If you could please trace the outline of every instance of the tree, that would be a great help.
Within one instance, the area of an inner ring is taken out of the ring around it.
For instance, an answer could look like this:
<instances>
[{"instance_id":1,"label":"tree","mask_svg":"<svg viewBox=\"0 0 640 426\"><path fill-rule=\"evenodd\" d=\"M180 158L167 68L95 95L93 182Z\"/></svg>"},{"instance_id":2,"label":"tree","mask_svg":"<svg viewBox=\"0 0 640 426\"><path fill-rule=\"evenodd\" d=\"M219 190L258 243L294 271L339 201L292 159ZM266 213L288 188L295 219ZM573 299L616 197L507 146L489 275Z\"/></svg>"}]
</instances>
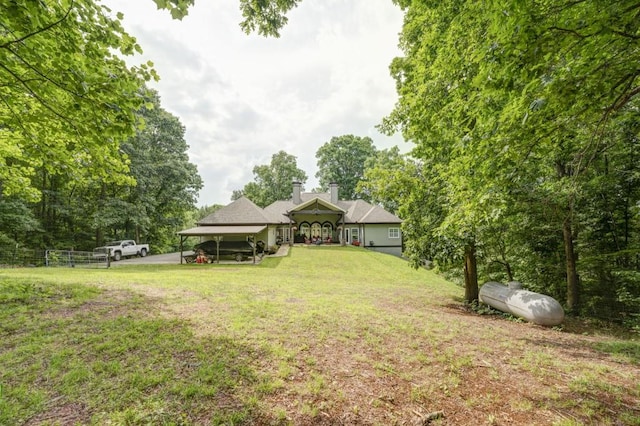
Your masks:
<instances>
[{"instance_id":1,"label":"tree","mask_svg":"<svg viewBox=\"0 0 640 426\"><path fill-rule=\"evenodd\" d=\"M105 182L97 178L81 180L75 180L68 170L62 169L52 173L43 168L35 171L39 179L34 182L35 187L42 195L37 203L32 203L30 207L31 213L44 232L30 232L29 246L43 248L73 248L88 251L106 239L131 238L152 243L154 251L161 252L175 248L176 242L175 233L191 219L191 213L195 208L196 196L203 184L195 166L189 162L186 151L188 147L184 139L184 128L176 118L161 108L159 96L151 90L145 102L152 106L142 108L138 113L145 124L144 129L139 129L136 135L120 145L130 164L129 177L135 184L118 184ZM0 233L4 230L0 221Z\"/></svg>"},{"instance_id":2,"label":"tree","mask_svg":"<svg viewBox=\"0 0 640 426\"><path fill-rule=\"evenodd\" d=\"M163 109L158 94L151 90L143 108L139 112L145 123L144 128L121 146L123 150L130 160L131 175L136 179L136 185L128 187L128 195L122 198L129 204L128 215L121 219L122 228L139 240L144 236L145 240L153 243L157 250L170 247L175 243L175 233L184 223L186 214L195 208L198 193L204 185L195 165L190 162L187 154L188 146L185 140L185 129L178 118Z\"/></svg>"},{"instance_id":3,"label":"tree","mask_svg":"<svg viewBox=\"0 0 640 426\"><path fill-rule=\"evenodd\" d=\"M414 178L418 175L419 165L413 158L400 154L399 147L395 146L391 148L378 151L375 156L369 158L366 163L363 177L356 186L356 192L369 200L382 206L389 212L397 213L401 205L406 202L410 193L410 189L415 182Z\"/></svg>"},{"instance_id":4,"label":"tree","mask_svg":"<svg viewBox=\"0 0 640 426\"><path fill-rule=\"evenodd\" d=\"M447 208L441 221L433 222L435 233L460 242L467 241L471 253L487 254L487 245L497 243L491 233L497 229L518 230L518 225L509 221L527 221L527 209L520 209L521 215L511 214L515 206L522 206L526 199L543 200L550 207L553 232L560 235L564 254L567 307L579 309L579 283L577 247L581 216L578 209L590 195L586 190L590 168L612 144L602 136L613 129L612 121L616 115L633 113L632 100L640 92L634 82L639 74L627 58L638 58L638 5L631 2L537 2L525 4L518 2L483 3L446 1L428 4L399 0L406 13L401 43L406 57L395 59L391 67L400 97L396 110L382 122L386 130L401 130L406 138L416 143L415 157L433 162L440 179L447 184Z\"/></svg>"},{"instance_id":5,"label":"tree","mask_svg":"<svg viewBox=\"0 0 640 426\"><path fill-rule=\"evenodd\" d=\"M4 195L18 195L34 201L41 195L31 182L36 170L44 169L51 173L61 169L67 170L74 181L96 177L104 181L124 183L128 180L126 159L120 155L119 142L134 133L138 123L135 112L143 103L144 81L157 77L151 63L129 68L120 56L142 51L135 40L124 31L119 16L113 19L108 16L106 9L93 0L55 1L1 0L0 7L3 12L0 16L0 147L0 186Z\"/></svg>"},{"instance_id":6,"label":"tree","mask_svg":"<svg viewBox=\"0 0 640 426\"><path fill-rule=\"evenodd\" d=\"M305 172L297 167L297 160L295 156L288 154L284 151L280 151L272 156L270 164L255 166L253 170L254 178L254 182L250 182L244 186L243 191L233 191L233 199L245 196L261 207L265 207L278 200L283 200L291 198L291 185L293 181L298 181L303 184L307 181L307 176Z\"/></svg>"},{"instance_id":7,"label":"tree","mask_svg":"<svg viewBox=\"0 0 640 426\"><path fill-rule=\"evenodd\" d=\"M321 190L327 191L330 183L339 183L339 195L341 199L355 199L362 195L366 198L366 194L360 194L356 190L357 183L364 177L365 165L370 158L374 157L377 151L370 137L360 137L352 135L344 135L337 137L332 137L330 141L321 146L316 153L318 169L316 176L319 180Z\"/></svg>"},{"instance_id":8,"label":"tree","mask_svg":"<svg viewBox=\"0 0 640 426\"><path fill-rule=\"evenodd\" d=\"M26 239L28 235L41 230L39 222L34 217L27 204L22 200L15 198L4 197L0 199L0 247L15 246L19 245L28 246L30 242Z\"/></svg>"},{"instance_id":9,"label":"tree","mask_svg":"<svg viewBox=\"0 0 640 426\"><path fill-rule=\"evenodd\" d=\"M247 33L257 31L260 35L278 37L280 30L287 24L288 20L286 16L287 12L296 7L300 0L269 0L265 1L245 0L239 0L240 10L244 19L240 24L241 29ZM159 9L168 9L174 19L181 19L188 14L188 8L194 4L194 0L154 0Z\"/></svg>"}]
</instances>

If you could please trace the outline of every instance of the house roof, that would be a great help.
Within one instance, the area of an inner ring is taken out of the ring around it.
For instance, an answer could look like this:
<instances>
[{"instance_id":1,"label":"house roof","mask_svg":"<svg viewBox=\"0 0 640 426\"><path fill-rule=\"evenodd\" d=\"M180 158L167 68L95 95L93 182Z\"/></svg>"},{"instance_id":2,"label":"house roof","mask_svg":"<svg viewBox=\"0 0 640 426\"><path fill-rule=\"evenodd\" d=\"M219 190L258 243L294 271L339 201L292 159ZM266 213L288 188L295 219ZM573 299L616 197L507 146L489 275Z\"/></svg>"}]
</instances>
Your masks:
<instances>
[{"instance_id":1,"label":"house roof","mask_svg":"<svg viewBox=\"0 0 640 426\"><path fill-rule=\"evenodd\" d=\"M202 219L198 224L199 226L216 225L243 225L264 224L272 222L264 212L264 210L259 207L250 200L243 196Z\"/></svg>"},{"instance_id":2,"label":"house roof","mask_svg":"<svg viewBox=\"0 0 640 426\"><path fill-rule=\"evenodd\" d=\"M289 218L285 213L289 211L296 205L290 200L280 200L282 201L277 201L266 207L263 211L268 218L270 219L270 223L280 223L282 224L291 222Z\"/></svg>"},{"instance_id":3,"label":"house roof","mask_svg":"<svg viewBox=\"0 0 640 426\"><path fill-rule=\"evenodd\" d=\"M344 214L344 223L369 223L373 224L388 223L399 224L403 222L400 218L377 205L373 205L363 200L339 200L336 204L331 203L330 193L301 193L301 204L295 204L291 199L277 201L262 209L245 197L240 198L214 212L198 222L198 228L193 228L191 230L181 231L180 235L209 235L216 234L212 229L210 233L201 228L222 228L226 226L233 227L235 233L246 234L255 233L250 230L238 230L243 226L274 224L286 224L291 222L288 213L316 208L330 210L338 214ZM198 229L199 234L186 234L194 229Z\"/></svg>"},{"instance_id":4,"label":"house roof","mask_svg":"<svg viewBox=\"0 0 640 426\"><path fill-rule=\"evenodd\" d=\"M371 207L365 215L356 222L365 223L402 223L402 220L398 217L382 208L381 206L375 205L370 205Z\"/></svg>"},{"instance_id":5,"label":"house roof","mask_svg":"<svg viewBox=\"0 0 640 426\"><path fill-rule=\"evenodd\" d=\"M345 212L345 223L395 223L399 224L403 222L400 218L377 205L373 205L363 200L340 200L335 204L330 203L330 193L301 193L301 204L295 205L292 200L285 200L277 201L268 206L263 210L267 216L271 219L271 223L289 223L290 220L286 213L305 209L317 202L337 212Z\"/></svg>"},{"instance_id":6,"label":"house roof","mask_svg":"<svg viewBox=\"0 0 640 426\"><path fill-rule=\"evenodd\" d=\"M344 214L345 210L338 206L320 197L314 197L305 202L303 202L299 205L295 205L287 211L292 212L305 210L312 209L317 209L328 210L336 212L343 212Z\"/></svg>"},{"instance_id":7,"label":"house roof","mask_svg":"<svg viewBox=\"0 0 640 426\"><path fill-rule=\"evenodd\" d=\"M178 232L178 235L189 236L219 235L244 235L257 234L263 231L267 227L266 225L240 226L233 225L231 226L201 226L185 230Z\"/></svg>"}]
</instances>

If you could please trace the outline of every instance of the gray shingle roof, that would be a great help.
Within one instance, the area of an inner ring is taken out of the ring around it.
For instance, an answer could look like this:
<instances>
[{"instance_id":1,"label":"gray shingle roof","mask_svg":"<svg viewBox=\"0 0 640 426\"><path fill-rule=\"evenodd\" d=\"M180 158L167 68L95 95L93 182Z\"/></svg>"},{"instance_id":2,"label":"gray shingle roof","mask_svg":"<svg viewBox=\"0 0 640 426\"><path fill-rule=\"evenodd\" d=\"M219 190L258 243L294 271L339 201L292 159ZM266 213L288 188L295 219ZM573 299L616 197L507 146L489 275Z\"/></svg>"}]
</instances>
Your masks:
<instances>
[{"instance_id":1,"label":"gray shingle roof","mask_svg":"<svg viewBox=\"0 0 640 426\"><path fill-rule=\"evenodd\" d=\"M268 225L238 225L216 226L208 226L203 226L192 228L178 232L178 235L187 236L221 235L240 235L257 234L263 231Z\"/></svg>"},{"instance_id":2,"label":"gray shingle roof","mask_svg":"<svg viewBox=\"0 0 640 426\"><path fill-rule=\"evenodd\" d=\"M270 219L270 223L289 223L289 218L284 214L288 211L295 207L294 203L290 200L286 200L282 201L277 201L266 207L263 211L268 218Z\"/></svg>"},{"instance_id":3,"label":"gray shingle roof","mask_svg":"<svg viewBox=\"0 0 640 426\"><path fill-rule=\"evenodd\" d=\"M198 226L215 225L238 225L265 224L273 222L267 216L263 210L246 197L242 197L221 208L198 222Z\"/></svg>"},{"instance_id":4,"label":"gray shingle roof","mask_svg":"<svg viewBox=\"0 0 640 426\"><path fill-rule=\"evenodd\" d=\"M201 226L222 225L248 225L281 224L289 223L289 219L285 214L296 207L292 200L285 200L277 201L262 209L245 197L241 198L222 208L201 220L197 225ZM345 223L395 223L399 224L403 221L393 214L376 205L371 204L363 200L340 200L336 205L346 212ZM330 203L330 193L301 193L301 202L305 203L317 199Z\"/></svg>"},{"instance_id":5,"label":"gray shingle roof","mask_svg":"<svg viewBox=\"0 0 640 426\"><path fill-rule=\"evenodd\" d=\"M363 200L340 200L336 205L346 212L345 219L345 223L403 223L400 218L377 205L373 205ZM290 200L285 201L277 201L265 208L264 213L273 221L270 223L289 223L289 218L284 214L292 210L297 206ZM330 193L302 193L301 198L302 204L309 202L316 198L330 203Z\"/></svg>"}]
</instances>

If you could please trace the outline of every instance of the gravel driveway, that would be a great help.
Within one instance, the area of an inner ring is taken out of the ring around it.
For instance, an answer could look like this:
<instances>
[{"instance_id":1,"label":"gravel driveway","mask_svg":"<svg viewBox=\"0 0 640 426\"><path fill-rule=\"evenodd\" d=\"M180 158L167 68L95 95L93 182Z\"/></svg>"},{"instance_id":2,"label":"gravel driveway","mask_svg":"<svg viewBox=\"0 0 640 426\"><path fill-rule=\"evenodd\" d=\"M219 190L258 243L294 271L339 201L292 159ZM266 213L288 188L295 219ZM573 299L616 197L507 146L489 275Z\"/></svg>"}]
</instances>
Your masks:
<instances>
[{"instance_id":1,"label":"gravel driveway","mask_svg":"<svg viewBox=\"0 0 640 426\"><path fill-rule=\"evenodd\" d=\"M145 257L134 257L116 262L111 261L111 266L125 265L132 264L180 264L180 252L175 252L173 253L169 253L154 255L149 255ZM183 252L183 256L184 255L192 254L192 251L187 251Z\"/></svg>"},{"instance_id":2,"label":"gravel driveway","mask_svg":"<svg viewBox=\"0 0 640 426\"><path fill-rule=\"evenodd\" d=\"M145 257L134 257L116 262L111 261L111 266L126 265L137 264L141 265L164 264L180 264L180 252L175 252L173 253L169 253L154 255L149 255ZM276 257L287 256L289 249L289 245L282 245L276 254L271 255L268 257ZM237 262L234 260L225 260L221 260L221 263L226 263L235 264L240 263L244 264L247 263L253 263L252 259L246 260L242 262ZM189 255L193 254L193 251L184 251L182 255ZM256 263L260 262L261 258L256 258Z\"/></svg>"}]
</instances>

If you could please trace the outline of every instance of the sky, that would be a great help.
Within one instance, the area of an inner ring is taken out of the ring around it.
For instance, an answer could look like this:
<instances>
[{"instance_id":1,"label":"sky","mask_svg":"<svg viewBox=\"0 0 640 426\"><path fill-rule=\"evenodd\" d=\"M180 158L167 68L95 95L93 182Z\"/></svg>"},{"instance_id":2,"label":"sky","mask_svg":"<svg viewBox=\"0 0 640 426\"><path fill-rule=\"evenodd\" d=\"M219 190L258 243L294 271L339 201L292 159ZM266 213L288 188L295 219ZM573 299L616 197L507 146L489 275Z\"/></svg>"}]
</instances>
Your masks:
<instances>
[{"instance_id":1,"label":"sky","mask_svg":"<svg viewBox=\"0 0 640 426\"><path fill-rule=\"evenodd\" d=\"M197 205L229 204L233 190L238 190L254 180L253 166L269 164L273 155L282 149L297 158L297 165L309 175L304 189L310 191L318 186L316 150L333 137L350 134L370 137L379 150L398 145L402 153L410 150L400 135L384 136L374 127L393 110L396 100L395 83L389 72L390 61L401 53L397 46L402 24L402 12L389 0L304 0L288 14L289 22L278 38L266 38L257 34L246 35L239 27L241 17L238 0L198 0L182 21L172 20L167 11L159 11L152 0L102 0L103 4L124 15L123 24L128 33L136 38L144 53L127 61L132 64L152 61L161 79L148 85L159 92L162 108L177 116L186 129L185 137L190 161L196 165L204 183Z\"/></svg>"}]
</instances>

